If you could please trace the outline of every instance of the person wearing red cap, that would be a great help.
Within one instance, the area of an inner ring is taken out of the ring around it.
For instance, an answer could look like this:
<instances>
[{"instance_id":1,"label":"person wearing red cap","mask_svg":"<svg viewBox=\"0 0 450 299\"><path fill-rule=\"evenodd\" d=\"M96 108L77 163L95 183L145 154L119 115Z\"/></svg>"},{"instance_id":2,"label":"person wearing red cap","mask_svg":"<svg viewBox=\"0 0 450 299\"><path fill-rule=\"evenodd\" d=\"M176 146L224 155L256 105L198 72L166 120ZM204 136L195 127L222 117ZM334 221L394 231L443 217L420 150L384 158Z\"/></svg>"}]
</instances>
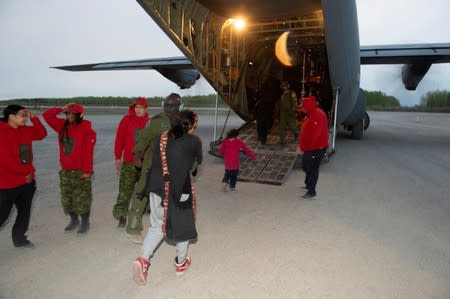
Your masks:
<instances>
[{"instance_id":1,"label":"person wearing red cap","mask_svg":"<svg viewBox=\"0 0 450 299\"><path fill-rule=\"evenodd\" d=\"M92 194L91 177L93 173L93 154L96 141L96 134L90 121L83 119L84 108L81 104L69 103L61 107L54 107L47 110L43 113L43 118L56 132L58 136L60 157L60 163L62 168L59 173L60 178L61 196L61 202L65 214L70 216L70 222L65 228L66 233L72 231L79 226L77 233L81 234L86 233L89 229L89 221L92 199ZM65 113L65 119L56 117L62 112ZM80 223L79 216L81 216L81 226Z\"/></svg>"},{"instance_id":2,"label":"person wearing red cap","mask_svg":"<svg viewBox=\"0 0 450 299\"><path fill-rule=\"evenodd\" d=\"M17 210L17 214L15 222L12 229L12 240L15 247L24 247L31 248L35 246L28 240L26 234L29 224L32 201L36 189L35 176L35 171L33 164L32 141L41 140L47 136L47 131L38 118L31 110L19 105L9 105L4 110L4 117L0 121L0 228L10 216L13 204ZM26 126L28 119L32 122L33 126Z\"/></svg>"},{"instance_id":3,"label":"person wearing red cap","mask_svg":"<svg viewBox=\"0 0 450 299\"><path fill-rule=\"evenodd\" d=\"M125 227L129 204L134 188L135 183L138 181L141 171L134 166L135 156L132 151L136 142L135 137L137 130L144 128L149 119L149 115L147 109L148 101L145 97L140 97L135 100L133 104L129 106L128 113L121 120L117 128L116 133L114 150L115 160L115 167L117 171L120 171L119 192L116 203L113 208L112 212L115 219L119 221L119 227Z\"/></svg>"},{"instance_id":4,"label":"person wearing red cap","mask_svg":"<svg viewBox=\"0 0 450 299\"><path fill-rule=\"evenodd\" d=\"M316 185L318 180L320 163L326 152L328 145L328 123L326 114L317 106L317 102L315 96L302 98L302 103L307 115L306 119L303 124L299 141L300 148L303 153L303 158L302 167L305 172L305 186L301 188L308 191L301 197L305 199L312 199L316 198Z\"/></svg>"}]
</instances>

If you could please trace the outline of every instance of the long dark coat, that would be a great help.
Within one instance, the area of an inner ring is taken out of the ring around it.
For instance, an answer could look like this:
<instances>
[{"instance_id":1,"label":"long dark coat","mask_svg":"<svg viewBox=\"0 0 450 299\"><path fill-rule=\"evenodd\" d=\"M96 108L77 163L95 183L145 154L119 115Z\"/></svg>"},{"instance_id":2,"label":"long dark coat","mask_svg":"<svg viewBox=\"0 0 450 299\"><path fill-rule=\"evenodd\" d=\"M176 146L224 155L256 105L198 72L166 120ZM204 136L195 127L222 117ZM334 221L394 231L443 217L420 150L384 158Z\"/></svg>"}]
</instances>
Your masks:
<instances>
[{"instance_id":1,"label":"long dark coat","mask_svg":"<svg viewBox=\"0 0 450 299\"><path fill-rule=\"evenodd\" d=\"M195 224L194 213L192 202L191 174L190 173L195 161L199 165L202 161L202 144L200 138L191 134L186 134L177 139L169 136L166 150L169 173L170 185L168 207L166 222L166 239L178 242L196 239L197 235ZM152 165L149 170L148 183L148 191L163 197L163 190L164 182L162 173L161 158L159 142L156 142L152 161ZM189 199L182 202L180 200L182 194L189 194Z\"/></svg>"}]
</instances>

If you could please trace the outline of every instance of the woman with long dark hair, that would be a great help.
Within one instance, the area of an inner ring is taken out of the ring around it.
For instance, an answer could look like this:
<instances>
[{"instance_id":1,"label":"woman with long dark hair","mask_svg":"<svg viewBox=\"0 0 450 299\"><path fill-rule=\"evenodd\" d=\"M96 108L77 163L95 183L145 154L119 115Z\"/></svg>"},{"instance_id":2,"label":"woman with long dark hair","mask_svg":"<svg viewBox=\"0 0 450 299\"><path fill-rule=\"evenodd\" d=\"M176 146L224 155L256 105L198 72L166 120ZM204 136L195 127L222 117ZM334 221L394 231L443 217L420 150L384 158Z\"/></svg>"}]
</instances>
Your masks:
<instances>
[{"instance_id":1,"label":"woman with long dark hair","mask_svg":"<svg viewBox=\"0 0 450 299\"><path fill-rule=\"evenodd\" d=\"M133 264L133 277L136 283L143 285L147 282L147 272L150 265L150 258L160 243L164 238L176 244L175 271L178 276L186 272L191 263L191 259L187 255L189 242L197 238L197 233L195 223L195 194L191 182L191 174L196 172L193 167L202 162L202 144L200 138L192 134L197 122L196 114L189 110L183 110L171 125L170 130L162 134L155 147L151 167L149 171L147 189L149 196L151 212L151 225L145 238L141 254Z\"/></svg>"},{"instance_id":2,"label":"woman with long dark hair","mask_svg":"<svg viewBox=\"0 0 450 299\"><path fill-rule=\"evenodd\" d=\"M79 226L77 233L81 234L87 232L89 228L89 221L92 199L91 177L93 173L93 154L96 141L96 134L93 129L90 121L83 119L84 109L82 105L74 103L70 103L60 107L50 108L43 113L43 117L48 124L55 130L58 135L61 169L59 173L60 178L61 198L63 209L65 214L70 216L70 222L65 228L66 233L72 231ZM57 115L61 113L65 113L65 118L58 118ZM79 217L81 217L81 226Z\"/></svg>"}]
</instances>

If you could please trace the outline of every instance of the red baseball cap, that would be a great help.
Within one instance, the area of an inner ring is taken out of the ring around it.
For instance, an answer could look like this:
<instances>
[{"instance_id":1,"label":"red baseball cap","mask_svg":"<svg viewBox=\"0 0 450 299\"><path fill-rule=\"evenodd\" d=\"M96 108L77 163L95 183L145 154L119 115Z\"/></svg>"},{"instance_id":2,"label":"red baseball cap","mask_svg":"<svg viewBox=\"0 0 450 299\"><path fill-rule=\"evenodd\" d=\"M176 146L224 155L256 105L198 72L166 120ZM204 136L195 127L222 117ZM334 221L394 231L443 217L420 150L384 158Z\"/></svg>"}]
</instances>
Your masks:
<instances>
[{"instance_id":1,"label":"red baseball cap","mask_svg":"<svg viewBox=\"0 0 450 299\"><path fill-rule=\"evenodd\" d=\"M84 107L82 105L78 104L73 104L71 105L67 108L62 111L64 112L79 113L83 113L84 111Z\"/></svg>"}]
</instances>

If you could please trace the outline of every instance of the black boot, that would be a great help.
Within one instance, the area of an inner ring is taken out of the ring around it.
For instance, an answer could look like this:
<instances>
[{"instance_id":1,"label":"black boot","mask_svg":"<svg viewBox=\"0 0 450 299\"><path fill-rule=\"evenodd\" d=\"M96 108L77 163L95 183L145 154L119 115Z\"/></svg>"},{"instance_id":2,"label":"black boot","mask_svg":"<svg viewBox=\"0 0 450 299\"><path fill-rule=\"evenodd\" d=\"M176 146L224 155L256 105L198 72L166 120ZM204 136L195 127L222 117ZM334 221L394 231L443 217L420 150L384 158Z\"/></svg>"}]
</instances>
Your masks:
<instances>
[{"instance_id":1,"label":"black boot","mask_svg":"<svg viewBox=\"0 0 450 299\"><path fill-rule=\"evenodd\" d=\"M77 232L78 234L82 234L87 232L89 229L89 213L87 213L82 215L81 216L81 224Z\"/></svg>"},{"instance_id":2,"label":"black boot","mask_svg":"<svg viewBox=\"0 0 450 299\"><path fill-rule=\"evenodd\" d=\"M66 226L64 230L67 232L69 232L73 230L78 226L80 222L77 214L73 212L70 212L69 215L71 219L69 224Z\"/></svg>"},{"instance_id":3,"label":"black boot","mask_svg":"<svg viewBox=\"0 0 450 299\"><path fill-rule=\"evenodd\" d=\"M118 227L120 228L124 228L126 225L126 218L125 216L121 216L120 218L119 216L119 220Z\"/></svg>"}]
</instances>

